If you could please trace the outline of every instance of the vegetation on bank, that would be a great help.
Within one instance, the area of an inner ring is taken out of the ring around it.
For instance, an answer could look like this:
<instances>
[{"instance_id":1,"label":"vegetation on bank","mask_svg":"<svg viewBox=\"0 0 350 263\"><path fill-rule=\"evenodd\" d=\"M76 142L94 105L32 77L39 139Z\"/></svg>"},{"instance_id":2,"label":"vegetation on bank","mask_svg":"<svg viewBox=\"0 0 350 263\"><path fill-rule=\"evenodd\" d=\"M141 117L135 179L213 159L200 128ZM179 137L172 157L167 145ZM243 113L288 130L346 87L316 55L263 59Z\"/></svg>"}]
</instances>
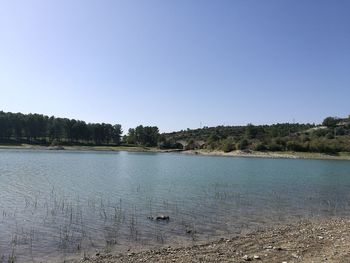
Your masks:
<instances>
[{"instance_id":1,"label":"vegetation on bank","mask_svg":"<svg viewBox=\"0 0 350 263\"><path fill-rule=\"evenodd\" d=\"M122 137L122 128L120 124L96 123L86 123L85 121L65 118L59 118L52 116L51 117L40 114L27 114L6 112L0 111L0 144L16 144L45 145L72 145L101 146L118 146L122 145L128 147L142 146L149 147L156 147L160 139L159 128L154 126L139 126L134 129L129 129L128 135Z\"/></svg>"},{"instance_id":2,"label":"vegetation on bank","mask_svg":"<svg viewBox=\"0 0 350 263\"><path fill-rule=\"evenodd\" d=\"M229 126L205 127L201 129L188 130L164 134L167 141L178 142L182 141L186 149L205 149L210 151L215 150L220 150L226 152L230 152L236 150L243 150L284 152L288 151L305 152L314 152L334 154L341 152L350 152L350 116L346 118L327 117L321 125L309 124L292 124L288 123L269 125L261 125L257 126L250 124L246 126Z\"/></svg>"},{"instance_id":3,"label":"vegetation on bank","mask_svg":"<svg viewBox=\"0 0 350 263\"><path fill-rule=\"evenodd\" d=\"M286 152L309 152L335 154L350 152L350 115L348 118L326 117L321 125L309 124L288 123L268 125L227 126L207 127L199 129L189 129L176 132L160 134L158 127L154 126L139 126L129 129L127 134L122 137L122 128L120 124L92 123L72 119L51 117L39 114L6 113L0 110L0 144L7 144L56 145L71 145L102 146L109 147L113 146L136 147L157 147L161 149L183 149L187 150L202 149L210 151L218 151L230 152L236 150Z\"/></svg>"},{"instance_id":4,"label":"vegetation on bank","mask_svg":"<svg viewBox=\"0 0 350 263\"><path fill-rule=\"evenodd\" d=\"M83 121L71 119L51 117L40 114L7 113L0 111L0 143L23 143L44 145L51 144L93 144L97 145L108 144L120 144L122 131L120 124L92 123L87 123Z\"/></svg>"}]
</instances>

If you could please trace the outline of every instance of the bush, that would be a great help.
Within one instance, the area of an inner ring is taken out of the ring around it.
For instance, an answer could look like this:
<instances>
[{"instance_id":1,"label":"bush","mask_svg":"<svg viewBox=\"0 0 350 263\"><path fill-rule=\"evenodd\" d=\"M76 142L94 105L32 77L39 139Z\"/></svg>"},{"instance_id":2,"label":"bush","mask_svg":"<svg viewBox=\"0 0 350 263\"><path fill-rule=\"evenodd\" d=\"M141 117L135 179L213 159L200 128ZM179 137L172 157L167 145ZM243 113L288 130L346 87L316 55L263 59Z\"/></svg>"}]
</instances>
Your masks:
<instances>
[{"instance_id":1,"label":"bush","mask_svg":"<svg viewBox=\"0 0 350 263\"><path fill-rule=\"evenodd\" d=\"M284 148L280 145L274 142L270 143L267 145L268 150L273 151L282 151L283 149Z\"/></svg>"},{"instance_id":2,"label":"bush","mask_svg":"<svg viewBox=\"0 0 350 263\"><path fill-rule=\"evenodd\" d=\"M222 150L225 152L230 152L236 149L236 148L233 142L224 142L224 144L222 146Z\"/></svg>"},{"instance_id":3,"label":"bush","mask_svg":"<svg viewBox=\"0 0 350 263\"><path fill-rule=\"evenodd\" d=\"M335 127L335 132L336 136L346 135L345 134L345 129L342 127L337 127L336 129Z\"/></svg>"},{"instance_id":4,"label":"bush","mask_svg":"<svg viewBox=\"0 0 350 263\"><path fill-rule=\"evenodd\" d=\"M330 131L329 129L319 129L315 131L314 130L313 135L316 135L318 137L322 137L327 135Z\"/></svg>"},{"instance_id":5,"label":"bush","mask_svg":"<svg viewBox=\"0 0 350 263\"><path fill-rule=\"evenodd\" d=\"M219 143L215 141L211 141L213 142L208 142L205 147L206 149L210 150L214 150L218 148L219 147Z\"/></svg>"},{"instance_id":6,"label":"bush","mask_svg":"<svg viewBox=\"0 0 350 263\"><path fill-rule=\"evenodd\" d=\"M308 147L308 143L305 143L303 144L299 142L293 141L289 141L288 143L287 141L287 146L286 146L288 150L292 151L296 151L303 152L308 151L309 145Z\"/></svg>"},{"instance_id":7,"label":"bush","mask_svg":"<svg viewBox=\"0 0 350 263\"><path fill-rule=\"evenodd\" d=\"M267 150L267 146L264 144L260 142L258 143L252 148L256 151L265 151Z\"/></svg>"},{"instance_id":8,"label":"bush","mask_svg":"<svg viewBox=\"0 0 350 263\"><path fill-rule=\"evenodd\" d=\"M332 154L340 151L340 147L338 143L333 141L321 140L315 140L310 143L310 148L309 150L313 152L329 153L333 153Z\"/></svg>"},{"instance_id":9,"label":"bush","mask_svg":"<svg viewBox=\"0 0 350 263\"><path fill-rule=\"evenodd\" d=\"M236 147L238 150L242 150L247 149L248 145L248 141L245 139L243 139L237 143Z\"/></svg>"},{"instance_id":10,"label":"bush","mask_svg":"<svg viewBox=\"0 0 350 263\"><path fill-rule=\"evenodd\" d=\"M334 139L334 134L330 132L328 134L327 132L326 138L329 139Z\"/></svg>"}]
</instances>

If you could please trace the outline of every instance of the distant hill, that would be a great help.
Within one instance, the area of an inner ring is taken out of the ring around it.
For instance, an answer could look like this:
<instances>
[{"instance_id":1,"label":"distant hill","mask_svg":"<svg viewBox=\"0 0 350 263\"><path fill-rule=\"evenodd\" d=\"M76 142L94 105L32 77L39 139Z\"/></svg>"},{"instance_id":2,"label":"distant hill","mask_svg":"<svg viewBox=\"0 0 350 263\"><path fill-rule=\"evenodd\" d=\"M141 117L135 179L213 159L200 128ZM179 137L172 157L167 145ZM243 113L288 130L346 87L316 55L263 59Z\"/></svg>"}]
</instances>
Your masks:
<instances>
[{"instance_id":1,"label":"distant hill","mask_svg":"<svg viewBox=\"0 0 350 263\"><path fill-rule=\"evenodd\" d=\"M206 127L199 129L189 129L176 132L162 134L169 145L180 144L186 149L196 149L219 150L227 152L235 150L275 151L293 151L334 153L341 152L350 152L350 118L345 118L327 117L321 125L309 124L297 124L285 123L269 125L265 125L229 126Z\"/></svg>"}]
</instances>

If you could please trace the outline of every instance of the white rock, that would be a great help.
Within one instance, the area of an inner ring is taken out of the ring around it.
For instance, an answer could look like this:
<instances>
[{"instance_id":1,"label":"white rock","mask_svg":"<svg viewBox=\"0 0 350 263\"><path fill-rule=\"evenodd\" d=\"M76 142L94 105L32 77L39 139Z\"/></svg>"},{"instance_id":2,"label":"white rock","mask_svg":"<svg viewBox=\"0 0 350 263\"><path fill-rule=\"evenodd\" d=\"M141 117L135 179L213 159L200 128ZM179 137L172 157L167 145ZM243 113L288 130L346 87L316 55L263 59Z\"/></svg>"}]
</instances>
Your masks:
<instances>
[{"instance_id":1,"label":"white rock","mask_svg":"<svg viewBox=\"0 0 350 263\"><path fill-rule=\"evenodd\" d=\"M241 258L246 261L251 261L251 258L247 255L245 255Z\"/></svg>"},{"instance_id":2,"label":"white rock","mask_svg":"<svg viewBox=\"0 0 350 263\"><path fill-rule=\"evenodd\" d=\"M296 253L292 253L292 256L295 258L299 258L299 257Z\"/></svg>"}]
</instances>

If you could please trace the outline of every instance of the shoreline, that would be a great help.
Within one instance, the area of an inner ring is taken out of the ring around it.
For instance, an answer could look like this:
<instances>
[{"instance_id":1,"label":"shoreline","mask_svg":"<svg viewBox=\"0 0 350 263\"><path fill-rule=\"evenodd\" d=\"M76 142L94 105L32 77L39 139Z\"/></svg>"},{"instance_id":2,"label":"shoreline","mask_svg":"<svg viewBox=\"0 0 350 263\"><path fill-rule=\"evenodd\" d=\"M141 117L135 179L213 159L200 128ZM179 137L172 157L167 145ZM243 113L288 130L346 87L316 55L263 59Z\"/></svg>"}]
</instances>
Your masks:
<instances>
[{"instance_id":1,"label":"shoreline","mask_svg":"<svg viewBox=\"0 0 350 263\"><path fill-rule=\"evenodd\" d=\"M307 263L316 262L349 262L350 258L350 234L348 230L350 227L350 220L343 218L332 218L328 219L315 219L303 220L296 223L270 229L254 231L250 233L228 238L222 238L215 241L203 244L178 247L165 247L156 249L140 251L135 251L131 250L126 253L122 253L116 254L116 252L103 253L98 252L94 255L85 255L83 259L69 261L75 263L84 261L90 263L145 262L211 262L248 262L246 261L275 263L288 262L303 262Z\"/></svg>"},{"instance_id":2,"label":"shoreline","mask_svg":"<svg viewBox=\"0 0 350 263\"><path fill-rule=\"evenodd\" d=\"M350 160L350 154L348 153L341 155L332 155L320 153L304 152L273 152L265 151L267 152L253 151L242 151L238 150L229 152L217 151L211 151L205 150L199 149L201 150L192 150L182 151L183 154L196 155L210 156L231 157L259 158L285 159L304 159L327 160Z\"/></svg>"},{"instance_id":3,"label":"shoreline","mask_svg":"<svg viewBox=\"0 0 350 263\"><path fill-rule=\"evenodd\" d=\"M163 150L155 148L152 148L140 146L50 146L34 145L25 144L21 145L0 145L0 150L7 150L5 149L14 150L36 150L51 151L49 150L58 151L87 151L108 152L114 151L116 152L120 151L137 152L174 152L171 150Z\"/></svg>"},{"instance_id":4,"label":"shoreline","mask_svg":"<svg viewBox=\"0 0 350 263\"><path fill-rule=\"evenodd\" d=\"M212 156L225 157L233 157L256 158L292 159L304 159L327 160L350 160L350 153L340 153L340 155L333 155L321 153L305 152L276 152L264 151L266 152L258 151L245 151L237 150L229 152L225 152L216 150L211 151L202 149L192 150L168 149L163 149L139 146L47 146L23 144L24 145L0 145L0 150L12 149L17 150L46 150L69 151L87 151L110 152L126 151L129 152L139 152L162 153L178 153L190 155Z\"/></svg>"}]
</instances>

